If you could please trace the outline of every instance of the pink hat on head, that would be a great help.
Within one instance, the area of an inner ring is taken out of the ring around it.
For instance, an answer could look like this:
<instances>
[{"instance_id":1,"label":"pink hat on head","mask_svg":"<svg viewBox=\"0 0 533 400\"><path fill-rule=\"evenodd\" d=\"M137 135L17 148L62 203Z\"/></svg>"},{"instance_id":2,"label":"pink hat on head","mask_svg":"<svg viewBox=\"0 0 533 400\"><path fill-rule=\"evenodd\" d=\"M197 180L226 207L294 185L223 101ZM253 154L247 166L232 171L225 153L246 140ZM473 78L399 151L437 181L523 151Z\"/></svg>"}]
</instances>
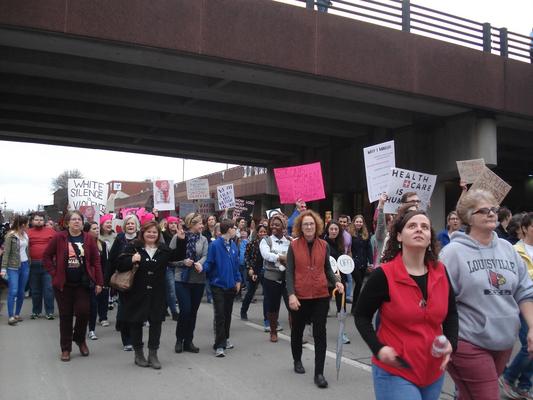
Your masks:
<instances>
[{"instance_id":1,"label":"pink hat on head","mask_svg":"<svg viewBox=\"0 0 533 400\"><path fill-rule=\"evenodd\" d=\"M107 221L109 221L113 219L113 215L111 214L106 214L100 217L100 225L104 224Z\"/></svg>"},{"instance_id":2,"label":"pink hat on head","mask_svg":"<svg viewBox=\"0 0 533 400\"><path fill-rule=\"evenodd\" d=\"M155 216L151 213L147 213L143 215L140 218L141 225L145 224L147 222L153 221L155 218Z\"/></svg>"},{"instance_id":3,"label":"pink hat on head","mask_svg":"<svg viewBox=\"0 0 533 400\"><path fill-rule=\"evenodd\" d=\"M173 216L169 216L168 218L167 216L167 223L178 223L179 221L179 219L178 218Z\"/></svg>"}]
</instances>

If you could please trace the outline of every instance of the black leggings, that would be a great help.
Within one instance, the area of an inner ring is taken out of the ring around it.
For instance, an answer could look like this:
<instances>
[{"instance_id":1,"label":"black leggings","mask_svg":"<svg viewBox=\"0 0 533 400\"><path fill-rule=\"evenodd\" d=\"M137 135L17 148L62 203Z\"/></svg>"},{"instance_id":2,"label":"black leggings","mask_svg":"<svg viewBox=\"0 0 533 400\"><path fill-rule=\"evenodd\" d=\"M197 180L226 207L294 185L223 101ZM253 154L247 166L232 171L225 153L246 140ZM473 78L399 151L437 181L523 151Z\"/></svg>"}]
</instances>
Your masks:
<instances>
[{"instance_id":1,"label":"black leggings","mask_svg":"<svg viewBox=\"0 0 533 400\"><path fill-rule=\"evenodd\" d=\"M286 288L286 282L282 281L281 283L264 278L263 281L264 297L265 295L268 306L266 311L269 313L279 313L280 306L281 302L281 298L283 298L287 310L289 310L288 303L288 296Z\"/></svg>"}]
</instances>

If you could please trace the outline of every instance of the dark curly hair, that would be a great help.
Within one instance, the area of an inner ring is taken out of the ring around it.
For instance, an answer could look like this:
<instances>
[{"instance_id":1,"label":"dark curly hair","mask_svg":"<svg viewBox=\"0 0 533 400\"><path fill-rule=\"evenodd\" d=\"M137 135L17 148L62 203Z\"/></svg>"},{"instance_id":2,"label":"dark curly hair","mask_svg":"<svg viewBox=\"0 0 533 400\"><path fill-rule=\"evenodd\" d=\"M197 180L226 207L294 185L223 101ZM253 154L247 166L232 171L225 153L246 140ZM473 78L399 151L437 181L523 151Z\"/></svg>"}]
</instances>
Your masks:
<instances>
[{"instance_id":1,"label":"dark curly hair","mask_svg":"<svg viewBox=\"0 0 533 400\"><path fill-rule=\"evenodd\" d=\"M398 233L401 233L408 221L413 217L417 215L423 215L427 217L427 214L423 211L416 210L414 211L409 211L407 207L406 209L401 209L395 218L392 226L384 253L382 258L382 262L388 262L395 258L402 250L400 244L397 239ZM435 233L432 227L430 227L431 236L430 237L430 244L426 250L424 260L425 265L428 266L438 260L438 253L440 249L438 245Z\"/></svg>"}]
</instances>

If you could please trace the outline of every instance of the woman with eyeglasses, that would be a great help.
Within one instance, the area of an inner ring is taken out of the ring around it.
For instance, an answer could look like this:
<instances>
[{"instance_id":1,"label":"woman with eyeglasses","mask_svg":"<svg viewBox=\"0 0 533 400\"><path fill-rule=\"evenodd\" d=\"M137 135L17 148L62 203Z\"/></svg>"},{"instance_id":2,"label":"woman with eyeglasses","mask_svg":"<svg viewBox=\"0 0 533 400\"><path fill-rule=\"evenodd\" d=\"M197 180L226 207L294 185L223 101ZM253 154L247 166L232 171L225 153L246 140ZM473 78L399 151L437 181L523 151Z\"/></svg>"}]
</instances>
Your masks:
<instances>
[{"instance_id":1,"label":"woman with eyeglasses","mask_svg":"<svg viewBox=\"0 0 533 400\"><path fill-rule=\"evenodd\" d=\"M520 328L520 313L528 325L533 327L533 283L529 277L523 261L509 242L499 238L494 231L497 225L498 204L493 195L485 190L469 190L460 200L457 207L458 215L467 226L467 233L454 232L451 237L451 242L441 251L440 259L446 266L456 298L459 321L459 337L457 349L448 367L448 371L453 379L459 391L458 400L480 399L489 400L500 400L498 381L510 356ZM533 331L529 330L527 335L529 355L533 354Z\"/></svg>"},{"instance_id":2,"label":"woman with eyeglasses","mask_svg":"<svg viewBox=\"0 0 533 400\"><path fill-rule=\"evenodd\" d=\"M441 249L450 243L450 237L453 232L460 230L462 223L456 211L451 211L447 217L447 227L441 231L437 234L437 238L440 243Z\"/></svg>"}]
</instances>

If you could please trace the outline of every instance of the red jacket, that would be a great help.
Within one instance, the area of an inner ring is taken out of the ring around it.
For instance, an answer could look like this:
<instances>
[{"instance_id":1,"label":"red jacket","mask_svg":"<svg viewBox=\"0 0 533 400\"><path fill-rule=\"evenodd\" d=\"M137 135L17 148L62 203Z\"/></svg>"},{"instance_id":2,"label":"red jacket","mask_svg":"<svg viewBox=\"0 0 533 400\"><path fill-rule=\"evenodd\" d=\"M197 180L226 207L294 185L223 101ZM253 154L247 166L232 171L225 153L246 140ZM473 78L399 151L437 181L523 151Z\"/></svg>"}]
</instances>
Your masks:
<instances>
[{"instance_id":1,"label":"red jacket","mask_svg":"<svg viewBox=\"0 0 533 400\"><path fill-rule=\"evenodd\" d=\"M383 302L380 308L380 323L377 335L382 343L395 349L399 356L409 364L412 368L395 368L381 362L375 357L371 358L374 364L394 375L402 377L418 386L423 387L435 382L444 372L439 369L443 358L436 358L431 355L432 344L435 337L442 334L442 324L448 313L448 304L449 286L444 267L440 262L430 265L428 269L427 300L424 305L422 292L416 283L409 275L404 265L400 253L393 260L381 266L386 276L389 289L390 302Z\"/></svg>"},{"instance_id":2,"label":"red jacket","mask_svg":"<svg viewBox=\"0 0 533 400\"><path fill-rule=\"evenodd\" d=\"M314 242L310 253L307 241L303 237L292 241L290 245L294 254L294 291L298 299L312 299L329 297L328 283L324 267L327 250L327 243L323 240L317 238Z\"/></svg>"},{"instance_id":3,"label":"red jacket","mask_svg":"<svg viewBox=\"0 0 533 400\"><path fill-rule=\"evenodd\" d=\"M62 290L66 280L66 273L68 254L68 231L63 231L56 234L49 243L43 255L43 266L49 272L52 277L52 285L56 288ZM96 285L103 286L103 278L99 253L95 239L87 233L83 231L83 244L85 259L86 270L89 277Z\"/></svg>"}]
</instances>

